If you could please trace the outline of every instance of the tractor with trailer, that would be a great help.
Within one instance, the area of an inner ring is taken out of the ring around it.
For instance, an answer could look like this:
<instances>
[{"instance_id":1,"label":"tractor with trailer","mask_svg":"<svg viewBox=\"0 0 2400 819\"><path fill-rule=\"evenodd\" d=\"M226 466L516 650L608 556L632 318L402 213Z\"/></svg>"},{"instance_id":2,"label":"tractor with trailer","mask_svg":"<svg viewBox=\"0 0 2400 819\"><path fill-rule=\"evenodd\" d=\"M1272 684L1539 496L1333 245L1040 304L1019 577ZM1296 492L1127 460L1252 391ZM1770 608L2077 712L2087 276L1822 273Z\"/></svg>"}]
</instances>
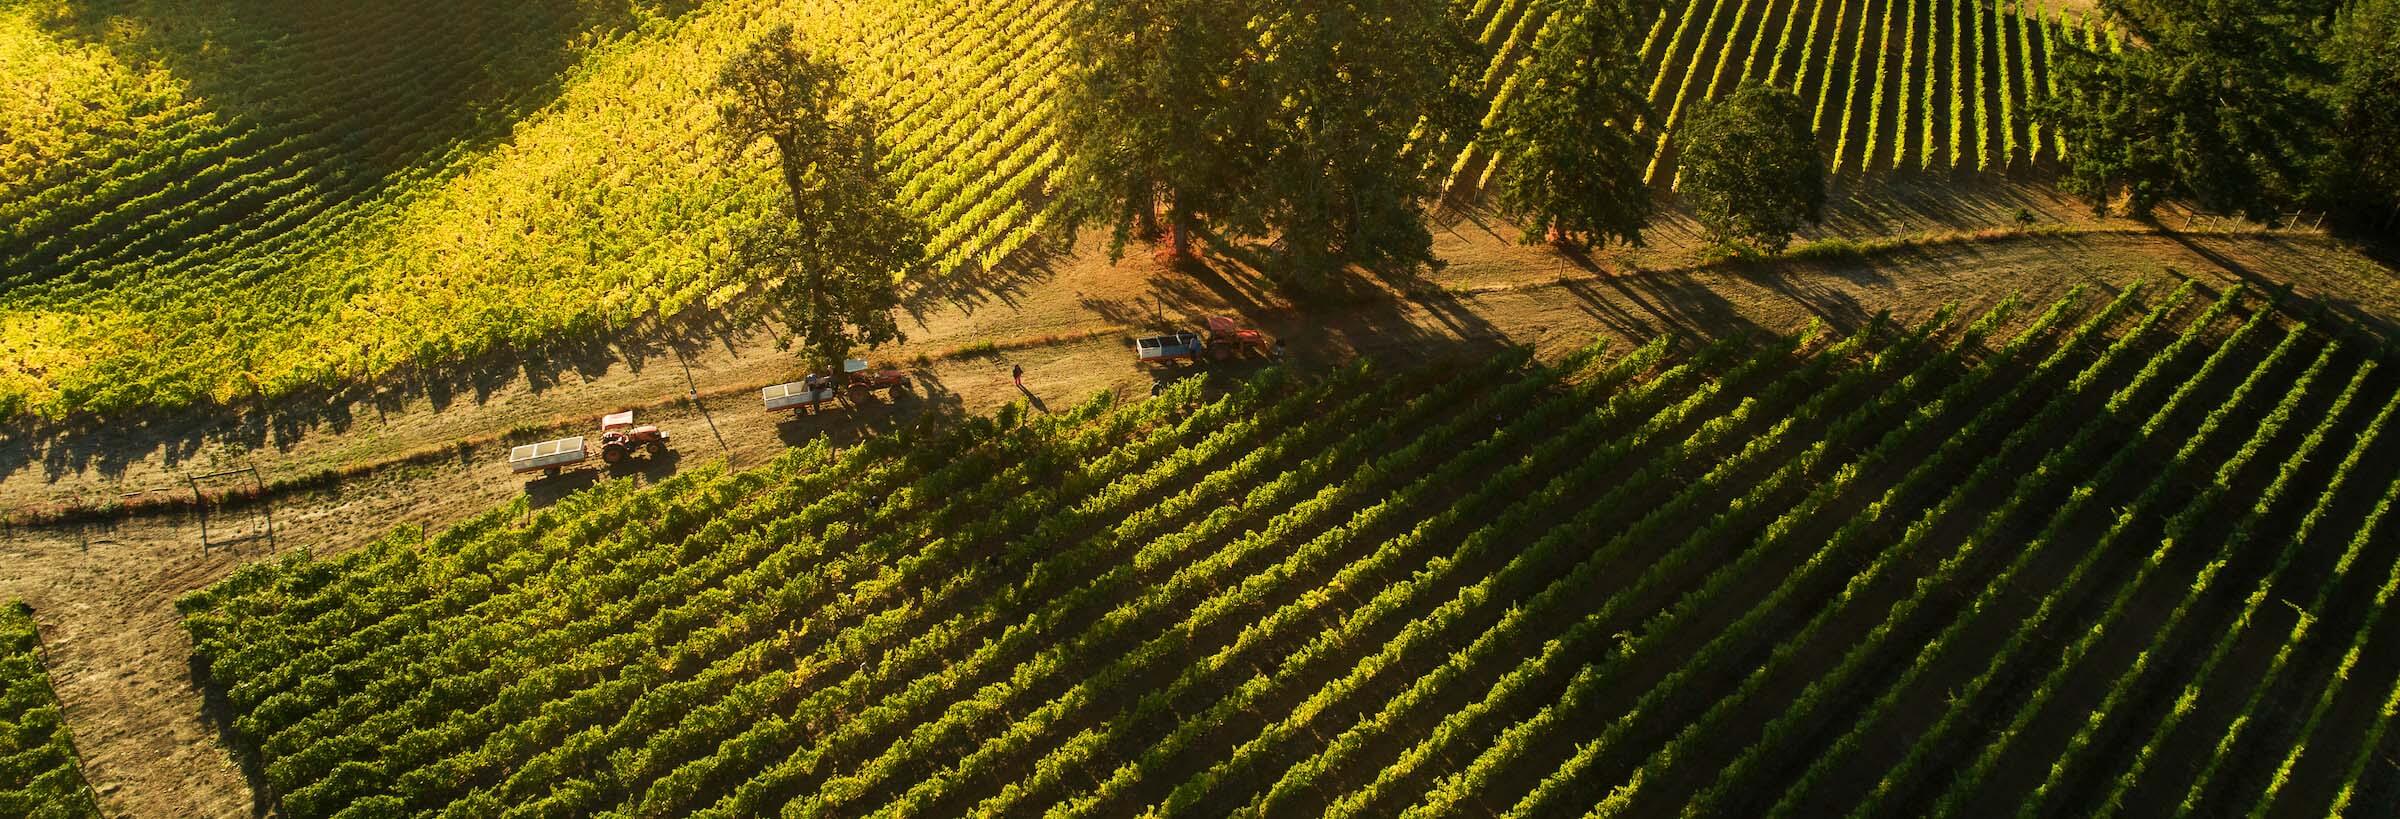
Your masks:
<instances>
[{"instance_id":1,"label":"tractor with trailer","mask_svg":"<svg viewBox=\"0 0 2400 819\"><path fill-rule=\"evenodd\" d=\"M828 405L840 401L856 402L859 397L880 391L885 393L887 399L906 388L908 381L905 373L897 369L872 367L863 359L846 359L839 375L810 374L801 381L774 385L761 389L761 395L765 408L771 412L789 410L796 416L818 412Z\"/></svg>"},{"instance_id":2,"label":"tractor with trailer","mask_svg":"<svg viewBox=\"0 0 2400 819\"><path fill-rule=\"evenodd\" d=\"M1224 361L1254 355L1263 359L1272 355L1270 342L1260 331L1242 326L1230 316L1214 316L1206 319L1206 334L1181 331L1152 336L1136 338L1134 342L1138 363L1146 364L1199 363L1206 359Z\"/></svg>"},{"instance_id":3,"label":"tractor with trailer","mask_svg":"<svg viewBox=\"0 0 2400 819\"><path fill-rule=\"evenodd\" d=\"M637 453L645 453L654 460L669 451L671 435L655 425L635 425L633 410L604 415L595 453L592 440L586 436L575 436L513 447L507 459L513 473L541 472L547 477L555 477L565 468L583 463L596 454L604 464L615 467Z\"/></svg>"}]
</instances>

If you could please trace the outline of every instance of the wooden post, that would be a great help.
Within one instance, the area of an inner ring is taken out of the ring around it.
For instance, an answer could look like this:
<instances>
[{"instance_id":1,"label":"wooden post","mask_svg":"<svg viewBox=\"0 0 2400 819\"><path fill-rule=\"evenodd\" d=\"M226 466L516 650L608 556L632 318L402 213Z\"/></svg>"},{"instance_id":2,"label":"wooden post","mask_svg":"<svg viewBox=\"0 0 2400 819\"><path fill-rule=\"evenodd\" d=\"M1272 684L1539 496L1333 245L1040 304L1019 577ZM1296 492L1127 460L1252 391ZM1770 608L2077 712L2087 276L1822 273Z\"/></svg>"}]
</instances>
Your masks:
<instances>
[{"instance_id":1,"label":"wooden post","mask_svg":"<svg viewBox=\"0 0 2400 819\"><path fill-rule=\"evenodd\" d=\"M271 552L277 546L271 512L272 504L256 467L253 465L247 469L253 479L257 500L261 505L261 512L265 521L267 538L269 542Z\"/></svg>"},{"instance_id":2,"label":"wooden post","mask_svg":"<svg viewBox=\"0 0 2400 819\"><path fill-rule=\"evenodd\" d=\"M187 481L190 485L195 498L195 506L198 511L203 551L204 555L209 550L209 541L205 500L195 477L187 475Z\"/></svg>"}]
</instances>

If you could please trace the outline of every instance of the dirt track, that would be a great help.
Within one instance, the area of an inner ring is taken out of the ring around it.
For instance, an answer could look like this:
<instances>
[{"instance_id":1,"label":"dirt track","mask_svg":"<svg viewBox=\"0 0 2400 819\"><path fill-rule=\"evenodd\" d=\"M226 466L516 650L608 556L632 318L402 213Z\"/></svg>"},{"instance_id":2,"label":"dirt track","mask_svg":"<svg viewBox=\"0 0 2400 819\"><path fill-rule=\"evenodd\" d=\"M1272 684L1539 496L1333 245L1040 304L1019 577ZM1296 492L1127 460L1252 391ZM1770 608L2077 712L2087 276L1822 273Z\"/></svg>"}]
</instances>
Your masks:
<instances>
[{"instance_id":1,"label":"dirt track","mask_svg":"<svg viewBox=\"0 0 2400 819\"><path fill-rule=\"evenodd\" d=\"M539 503L590 481L590 474L530 485L506 472L497 438L512 429L580 422L620 405L650 405L641 416L675 431L679 457L646 469L657 474L723 459L750 466L809 436L866 434L911 411L985 412L1012 400L1059 408L1099 391L1145 392L1149 378L1127 363L1126 329L1220 312L1239 313L1290 344L1300 366L1319 366L1363 352L1391 359L1471 353L1505 342L1553 353L1604 335L1634 340L1668 332L1704 338L1745 331L1789 332L1815 317L1846 328L1883 309L1912 318L1953 300L1974 311L2015 292L2040 303L2081 282L2112 290L2134 280L2191 276L2213 291L2242 280L2270 286L2290 280L2301 296L2340 294L2336 308L2391 331L2400 312L2390 272L2324 238L2305 236L2191 237L2135 232L2132 225L2084 225L2099 232L1940 242L1846 261L1647 273L1665 251L1608 257L1592 270L1542 248L1525 248L1471 221L1439 231L1445 270L1399 294L1301 311L1275 297L1253 274L1220 258L1200 275L1166 274L1145 258L1111 264L1091 247L929 305L899 357L937 356L915 374L920 387L898 407L783 422L759 409L753 388L789 376L789 363L768 338L723 338L690 354L690 381L674 353L662 350L640 364L559 363L538 390L521 377L478 400L454 400L439 409L427 397L319 414L346 420L276 431L276 424L123 433L59 442L19 455L0 483L0 504L49 503L179 483L176 476L215 464L255 464L271 479L348 465L392 462L328 489L282 495L271 508L280 548L344 551L398 524L442 525L525 494ZM90 777L113 815L234 816L254 810L249 785L216 739L188 670L189 646L173 616L172 599L270 551L262 540L202 554L195 519L173 514L95 525L13 530L0 539L0 596L34 603ZM258 526L255 511L237 509L211 522L218 536ZM998 355L940 356L976 341L1002 341ZM227 455L225 441L254 433L258 447ZM707 413L673 400L698 386ZM1012 363L1026 367L1027 393L1008 384ZM474 447L425 447L462 438L488 442Z\"/></svg>"}]
</instances>

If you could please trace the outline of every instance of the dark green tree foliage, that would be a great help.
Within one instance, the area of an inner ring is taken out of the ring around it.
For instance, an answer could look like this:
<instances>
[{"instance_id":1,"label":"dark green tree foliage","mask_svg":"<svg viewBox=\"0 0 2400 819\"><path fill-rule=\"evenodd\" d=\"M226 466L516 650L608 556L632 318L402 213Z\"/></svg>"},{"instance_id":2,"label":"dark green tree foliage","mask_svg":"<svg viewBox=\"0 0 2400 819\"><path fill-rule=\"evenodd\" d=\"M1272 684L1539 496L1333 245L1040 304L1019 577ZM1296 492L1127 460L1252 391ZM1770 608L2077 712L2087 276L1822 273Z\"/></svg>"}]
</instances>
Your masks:
<instances>
[{"instance_id":1,"label":"dark green tree foliage","mask_svg":"<svg viewBox=\"0 0 2400 819\"><path fill-rule=\"evenodd\" d=\"M2309 47L2310 32L2321 30L2323 10L2315 0L2104 0L2101 8L2139 43L2113 55L2077 50L2063 52L2060 93L2036 110L2067 137L2073 158L2062 186L2104 211L2115 196L2125 195L2129 213L2145 215L2166 196L2189 196L2203 208L2262 216L2307 188L2307 170L2325 126L2327 109L2313 89L2325 72L2320 55Z\"/></svg>"},{"instance_id":2,"label":"dark green tree foliage","mask_svg":"<svg viewBox=\"0 0 2400 819\"><path fill-rule=\"evenodd\" d=\"M1249 95L1272 106L1267 123L1267 163L1259 209L1281 248L1285 280L1303 290L1323 289L1346 263L1394 270L1432 261L1431 236L1424 219L1424 203L1438 191L1437 158L1454 154L1476 123L1468 41L1445 4L1405 0L1290 0L1260 3L1256 25L1261 58Z\"/></svg>"},{"instance_id":3,"label":"dark green tree foliage","mask_svg":"<svg viewBox=\"0 0 2400 819\"><path fill-rule=\"evenodd\" d=\"M1801 225L1819 220L1826 197L1824 165L1804 102L1787 90L1750 83L1729 96L1697 107L1681 132L1683 197L1714 242L1746 242L1770 252L1781 252Z\"/></svg>"},{"instance_id":4,"label":"dark green tree foliage","mask_svg":"<svg viewBox=\"0 0 2400 819\"><path fill-rule=\"evenodd\" d=\"M1552 238L1603 245L1615 241L1638 245L1653 202L1642 175L1655 145L1655 136L1635 133L1634 124L1648 109L1638 59L1642 38L1655 9L1637 0L1556 0L1562 4L1519 79L1518 92L1501 111L1486 139L1504 160L1495 181L1494 197L1502 210L1525 225L1526 243Z\"/></svg>"},{"instance_id":5,"label":"dark green tree foliage","mask_svg":"<svg viewBox=\"0 0 2400 819\"><path fill-rule=\"evenodd\" d=\"M763 141L772 144L787 193L786 212L761 220L737 239L736 264L769 286L768 311L781 317L802 347L810 366L831 367L859 347L869 348L904 339L894 317L901 279L925 267L927 230L896 205L896 186L882 173L877 113L844 95L845 70L835 59L812 51L786 26L777 28L731 59L719 78L726 97L720 108L722 128L737 153Z\"/></svg>"},{"instance_id":6,"label":"dark green tree foliage","mask_svg":"<svg viewBox=\"0 0 2400 819\"><path fill-rule=\"evenodd\" d=\"M1254 67L1255 39L1246 29L1251 19L1240 3L1214 0L1080 0L1072 10L1069 22L1077 69L1067 83L1063 133L1069 159L1070 223L1099 218L1114 226L1113 256L1135 234L1146 240L1157 237L1156 211L1162 197L1168 209L1175 255L1187 255L1190 230L1202 222L1230 226L1233 232L1257 232L1260 219L1246 192L1255 186L1262 162L1261 134L1263 102L1241 78Z\"/></svg>"},{"instance_id":7,"label":"dark green tree foliage","mask_svg":"<svg viewBox=\"0 0 2400 819\"><path fill-rule=\"evenodd\" d=\"M2144 215L2173 191L2175 172L2169 159L2167 119L2154 113L2158 103L2140 72L2150 68L2141 61L2100 54L2070 40L2057 47L2060 92L2036 104L2034 115L2052 124L2073 149L2064 154L2067 166L2058 183L2061 189L2090 203L2097 214L2105 215L2111 200L2122 193L2130 210Z\"/></svg>"},{"instance_id":8,"label":"dark green tree foliage","mask_svg":"<svg viewBox=\"0 0 2400 819\"><path fill-rule=\"evenodd\" d=\"M2339 69L2332 95L2334 120L2333 145L2319 173L2326 196L2332 203L2375 213L2348 215L2359 221L2390 228L2395 207L2400 205L2400 0L2363 0L2342 12L2330 49Z\"/></svg>"}]
</instances>

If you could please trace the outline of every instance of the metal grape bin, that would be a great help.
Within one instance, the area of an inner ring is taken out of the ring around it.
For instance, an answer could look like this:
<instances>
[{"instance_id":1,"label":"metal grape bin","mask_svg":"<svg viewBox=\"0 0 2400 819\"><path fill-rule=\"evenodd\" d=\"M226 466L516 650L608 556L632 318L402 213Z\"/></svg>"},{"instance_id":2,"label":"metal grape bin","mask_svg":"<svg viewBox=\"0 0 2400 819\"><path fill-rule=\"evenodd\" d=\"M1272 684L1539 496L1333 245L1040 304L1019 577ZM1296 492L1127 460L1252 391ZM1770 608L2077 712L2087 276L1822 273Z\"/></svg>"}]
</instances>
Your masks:
<instances>
[{"instance_id":1,"label":"metal grape bin","mask_svg":"<svg viewBox=\"0 0 2400 819\"><path fill-rule=\"evenodd\" d=\"M546 471L554 474L559 467L582 462L588 457L583 436L572 437L513 447L508 459L512 472L520 474L537 471Z\"/></svg>"}]
</instances>

